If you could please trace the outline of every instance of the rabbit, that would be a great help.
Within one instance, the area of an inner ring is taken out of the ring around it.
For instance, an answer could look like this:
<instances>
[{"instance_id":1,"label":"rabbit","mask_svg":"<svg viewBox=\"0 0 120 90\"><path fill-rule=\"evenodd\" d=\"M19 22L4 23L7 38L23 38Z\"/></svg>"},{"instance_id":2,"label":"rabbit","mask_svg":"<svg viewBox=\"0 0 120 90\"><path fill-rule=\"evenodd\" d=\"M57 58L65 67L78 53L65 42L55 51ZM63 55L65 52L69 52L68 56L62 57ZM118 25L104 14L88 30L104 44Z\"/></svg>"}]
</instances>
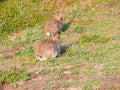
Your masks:
<instances>
[{"instance_id":1,"label":"rabbit","mask_svg":"<svg viewBox=\"0 0 120 90\"><path fill-rule=\"evenodd\" d=\"M45 33L49 36L53 33L57 32L60 33L62 31L63 27L63 18L61 12L57 12L57 13L54 17L54 18L47 22L45 26Z\"/></svg>"},{"instance_id":2,"label":"rabbit","mask_svg":"<svg viewBox=\"0 0 120 90\"><path fill-rule=\"evenodd\" d=\"M41 61L51 58L54 58L60 55L61 48L60 37L59 38L58 33L52 33L53 39L52 40L50 39L45 39L39 43L37 47L36 48L36 58Z\"/></svg>"}]
</instances>

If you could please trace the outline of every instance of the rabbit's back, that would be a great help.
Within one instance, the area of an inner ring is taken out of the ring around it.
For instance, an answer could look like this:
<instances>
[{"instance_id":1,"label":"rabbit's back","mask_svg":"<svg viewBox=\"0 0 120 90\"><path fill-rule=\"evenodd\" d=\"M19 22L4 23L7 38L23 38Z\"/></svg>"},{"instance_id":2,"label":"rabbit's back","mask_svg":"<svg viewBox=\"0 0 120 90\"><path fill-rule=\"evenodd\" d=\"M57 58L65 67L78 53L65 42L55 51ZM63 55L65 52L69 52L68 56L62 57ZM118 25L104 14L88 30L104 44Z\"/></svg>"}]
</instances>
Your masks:
<instances>
[{"instance_id":1,"label":"rabbit's back","mask_svg":"<svg viewBox=\"0 0 120 90\"><path fill-rule=\"evenodd\" d=\"M58 47L60 45L56 44L57 43L52 40L46 39L44 40L40 43L38 45L36 49L36 57L38 57L42 59L40 60L44 59L42 60L50 58L51 57L55 58L59 53L58 50L59 52Z\"/></svg>"},{"instance_id":2,"label":"rabbit's back","mask_svg":"<svg viewBox=\"0 0 120 90\"><path fill-rule=\"evenodd\" d=\"M51 47L54 47L54 42L52 40L46 39L42 41L41 41L38 45L36 49L37 53L41 54L47 50L52 49Z\"/></svg>"},{"instance_id":3,"label":"rabbit's back","mask_svg":"<svg viewBox=\"0 0 120 90\"><path fill-rule=\"evenodd\" d=\"M62 23L57 21L58 20L53 19L49 21L48 21L45 26L45 32L47 33L51 33L60 32L62 30L63 26L63 24Z\"/></svg>"}]
</instances>

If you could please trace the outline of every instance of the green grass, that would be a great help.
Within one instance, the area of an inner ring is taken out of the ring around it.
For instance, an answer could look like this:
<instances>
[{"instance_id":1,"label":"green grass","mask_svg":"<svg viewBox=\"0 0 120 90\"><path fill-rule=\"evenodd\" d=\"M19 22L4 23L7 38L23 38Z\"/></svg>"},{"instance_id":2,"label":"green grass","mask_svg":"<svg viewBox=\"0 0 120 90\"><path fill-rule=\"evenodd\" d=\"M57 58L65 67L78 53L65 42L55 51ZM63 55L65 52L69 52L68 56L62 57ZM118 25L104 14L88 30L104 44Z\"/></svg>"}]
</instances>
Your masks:
<instances>
[{"instance_id":1,"label":"green grass","mask_svg":"<svg viewBox=\"0 0 120 90\"><path fill-rule=\"evenodd\" d=\"M54 11L50 9L52 9L52 3L50 3L50 0L48 2L41 0L31 0L28 2L27 2L23 0L19 1L16 0L10 1L9 0L7 1L0 2L0 36L2 36L2 37L13 32L15 32L19 30L19 31L29 27L33 27L38 24L39 25L43 27L46 20L51 16L52 16L52 15ZM48 3L50 6L48 9L46 6Z\"/></svg>"},{"instance_id":2,"label":"green grass","mask_svg":"<svg viewBox=\"0 0 120 90\"><path fill-rule=\"evenodd\" d=\"M0 71L0 85L4 84L5 83L16 82L29 80L30 79L29 74L28 72L27 74L27 71L23 69L19 69L15 67L12 67L4 71Z\"/></svg>"},{"instance_id":3,"label":"green grass","mask_svg":"<svg viewBox=\"0 0 120 90\"><path fill-rule=\"evenodd\" d=\"M120 62L119 64L120 57L119 52L120 54L120 30L119 23L120 19L119 12L120 6L119 8L120 3L113 3L116 2L120 2L117 0L100 0L98 1L92 0L92 6L87 5L84 7L80 6L82 0L68 0L64 1L64 5L59 2L52 0L29 0L29 3L25 0L19 0L21 1L14 0L12 1L8 0L0 2L0 48L1 46L0 53L0 83L7 82L11 83L14 82L14 87L18 87L16 82L27 80L30 79L29 73L32 74L36 74L36 73L40 76L44 76L43 81L47 82L47 86L43 85L45 90L55 90L61 88L69 89L70 88L80 88L84 90L98 89L103 86L100 85L100 80L96 81L88 77L95 77L93 76L100 77L115 77L119 76L120 70ZM42 62L37 60L35 57L35 47L37 43L46 38L52 38L48 37L44 34L44 26L47 20L51 19L55 12L61 10L63 14L64 18L64 23L65 23L63 31L60 35L61 36L62 46L61 52L62 56L54 59L50 59ZM9 51L6 51L6 49L10 49L15 50L14 54L12 58L8 57L4 58L2 57L6 55L9 55ZM82 83L83 78L90 79ZM39 84L35 84L28 88L33 88ZM111 86L108 85L107 88L115 88ZM60 3L60 7L55 6ZM81 83L79 83L79 79L81 79ZM116 89L120 87L115 87ZM113 4L111 7L111 3ZM14 66L16 67L11 67Z\"/></svg>"},{"instance_id":4,"label":"green grass","mask_svg":"<svg viewBox=\"0 0 120 90\"><path fill-rule=\"evenodd\" d=\"M33 55L33 53L31 54L30 52L34 52L34 48L33 47L29 47L27 48L22 50L16 53L18 56L29 56Z\"/></svg>"},{"instance_id":5,"label":"green grass","mask_svg":"<svg viewBox=\"0 0 120 90\"><path fill-rule=\"evenodd\" d=\"M81 37L82 38L79 38L78 42L79 44L90 43L104 43L110 40L108 39L110 38L103 36L97 35L97 33L92 34L94 35L90 34L86 34Z\"/></svg>"},{"instance_id":6,"label":"green grass","mask_svg":"<svg viewBox=\"0 0 120 90\"><path fill-rule=\"evenodd\" d=\"M89 81L83 86L82 90L89 90L96 89L96 90L100 87L100 83L96 81L91 80L93 81Z\"/></svg>"},{"instance_id":7,"label":"green grass","mask_svg":"<svg viewBox=\"0 0 120 90\"><path fill-rule=\"evenodd\" d=\"M66 87L64 88L71 87L72 86L73 88L74 84L74 83L69 81L69 83L67 80L65 83L64 81L62 87Z\"/></svg>"}]
</instances>

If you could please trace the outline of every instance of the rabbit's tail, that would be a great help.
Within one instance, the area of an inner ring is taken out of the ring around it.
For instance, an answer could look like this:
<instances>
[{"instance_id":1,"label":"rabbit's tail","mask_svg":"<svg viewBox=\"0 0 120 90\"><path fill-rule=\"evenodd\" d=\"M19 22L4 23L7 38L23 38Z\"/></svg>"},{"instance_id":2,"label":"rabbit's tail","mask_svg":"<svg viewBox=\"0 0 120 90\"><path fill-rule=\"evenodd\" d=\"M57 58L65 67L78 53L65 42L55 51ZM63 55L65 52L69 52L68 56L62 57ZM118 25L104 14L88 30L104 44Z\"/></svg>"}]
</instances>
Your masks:
<instances>
[{"instance_id":1,"label":"rabbit's tail","mask_svg":"<svg viewBox=\"0 0 120 90\"><path fill-rule=\"evenodd\" d=\"M48 31L47 36L50 36L50 33Z\"/></svg>"}]
</instances>

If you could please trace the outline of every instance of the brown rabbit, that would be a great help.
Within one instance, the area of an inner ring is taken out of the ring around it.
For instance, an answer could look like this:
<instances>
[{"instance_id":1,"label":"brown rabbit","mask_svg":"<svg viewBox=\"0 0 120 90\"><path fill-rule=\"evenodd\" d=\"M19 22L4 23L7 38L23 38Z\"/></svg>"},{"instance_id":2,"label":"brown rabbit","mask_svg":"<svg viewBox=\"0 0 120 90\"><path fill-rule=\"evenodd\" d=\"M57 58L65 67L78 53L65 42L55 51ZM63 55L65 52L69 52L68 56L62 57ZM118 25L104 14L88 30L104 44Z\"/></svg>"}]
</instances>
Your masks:
<instances>
[{"instance_id":1,"label":"brown rabbit","mask_svg":"<svg viewBox=\"0 0 120 90\"><path fill-rule=\"evenodd\" d=\"M53 39L52 40L48 39L46 39L40 42L36 48L36 57L37 59L42 61L50 58L54 58L58 56L59 56L61 48L61 45L60 40L57 33L52 33Z\"/></svg>"},{"instance_id":2,"label":"brown rabbit","mask_svg":"<svg viewBox=\"0 0 120 90\"><path fill-rule=\"evenodd\" d=\"M63 30L63 18L61 13L59 12L58 11L54 18L47 22L45 26L45 32L49 37L52 33L59 32L57 33L61 32L62 28Z\"/></svg>"}]
</instances>

